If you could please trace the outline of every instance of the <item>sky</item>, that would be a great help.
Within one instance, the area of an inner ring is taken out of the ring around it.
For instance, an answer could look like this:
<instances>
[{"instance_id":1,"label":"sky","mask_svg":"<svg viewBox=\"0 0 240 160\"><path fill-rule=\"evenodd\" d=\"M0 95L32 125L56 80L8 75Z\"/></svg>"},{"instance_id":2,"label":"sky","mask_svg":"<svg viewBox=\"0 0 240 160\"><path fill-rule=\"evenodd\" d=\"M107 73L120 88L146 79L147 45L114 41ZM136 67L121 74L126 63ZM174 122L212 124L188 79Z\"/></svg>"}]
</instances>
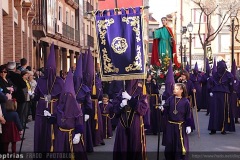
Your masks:
<instances>
[{"instance_id":1,"label":"sky","mask_svg":"<svg viewBox=\"0 0 240 160\"><path fill-rule=\"evenodd\" d=\"M150 6L149 10L152 14L153 12L153 17L159 22L161 22L161 17L166 16L168 14L173 12L177 10L177 0L149 0L149 6Z\"/></svg>"}]
</instances>

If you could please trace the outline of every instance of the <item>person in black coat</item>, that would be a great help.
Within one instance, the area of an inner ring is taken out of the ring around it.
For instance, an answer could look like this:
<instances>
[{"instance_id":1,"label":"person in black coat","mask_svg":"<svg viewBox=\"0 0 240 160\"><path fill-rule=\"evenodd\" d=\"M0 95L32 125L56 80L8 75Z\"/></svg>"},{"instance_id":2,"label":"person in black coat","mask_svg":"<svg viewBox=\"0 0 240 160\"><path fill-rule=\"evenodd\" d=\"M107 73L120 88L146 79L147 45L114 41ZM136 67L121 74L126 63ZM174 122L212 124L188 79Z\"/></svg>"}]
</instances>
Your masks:
<instances>
[{"instance_id":1,"label":"person in black coat","mask_svg":"<svg viewBox=\"0 0 240 160\"><path fill-rule=\"evenodd\" d=\"M16 91L14 93L13 91L12 97L16 99L17 101L17 112L19 115L20 121L22 115L20 114L24 103L25 103L25 96L23 90L23 89L27 87L26 82L25 82L20 74L16 72L16 62L8 62L7 66L8 70L8 77L16 87Z\"/></svg>"}]
</instances>

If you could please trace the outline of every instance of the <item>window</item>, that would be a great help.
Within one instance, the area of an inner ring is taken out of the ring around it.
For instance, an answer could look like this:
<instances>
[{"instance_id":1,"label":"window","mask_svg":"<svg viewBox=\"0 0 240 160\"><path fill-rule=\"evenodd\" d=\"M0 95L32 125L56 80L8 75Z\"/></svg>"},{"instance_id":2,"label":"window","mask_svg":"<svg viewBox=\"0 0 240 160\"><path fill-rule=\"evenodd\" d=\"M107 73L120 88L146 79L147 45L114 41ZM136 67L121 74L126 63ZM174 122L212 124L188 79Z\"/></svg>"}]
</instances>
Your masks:
<instances>
[{"instance_id":1,"label":"window","mask_svg":"<svg viewBox=\"0 0 240 160\"><path fill-rule=\"evenodd\" d=\"M59 5L58 16L59 21L63 20L62 19L62 7L60 6Z\"/></svg>"},{"instance_id":2,"label":"window","mask_svg":"<svg viewBox=\"0 0 240 160\"><path fill-rule=\"evenodd\" d=\"M150 30L148 32L149 38L153 38L154 31Z\"/></svg>"},{"instance_id":3,"label":"window","mask_svg":"<svg viewBox=\"0 0 240 160\"><path fill-rule=\"evenodd\" d=\"M219 49L221 53L225 52L229 52L229 51L231 44L231 39L229 34L219 34L220 43L218 44L220 45L219 48Z\"/></svg>"},{"instance_id":4,"label":"window","mask_svg":"<svg viewBox=\"0 0 240 160\"><path fill-rule=\"evenodd\" d=\"M71 25L74 29L74 15L72 15L71 18Z\"/></svg>"},{"instance_id":5,"label":"window","mask_svg":"<svg viewBox=\"0 0 240 160\"><path fill-rule=\"evenodd\" d=\"M154 44L150 43L149 44L149 53L152 53L152 45Z\"/></svg>"},{"instance_id":6,"label":"window","mask_svg":"<svg viewBox=\"0 0 240 160\"><path fill-rule=\"evenodd\" d=\"M202 15L201 14L202 10L201 12L201 9L194 9L194 16L193 14L194 18L194 23L199 23L200 15L201 15L201 22L200 23L206 23L206 17L203 12Z\"/></svg>"},{"instance_id":7,"label":"window","mask_svg":"<svg viewBox=\"0 0 240 160\"><path fill-rule=\"evenodd\" d=\"M68 24L68 16L69 12L67 10L66 12L66 24Z\"/></svg>"},{"instance_id":8,"label":"window","mask_svg":"<svg viewBox=\"0 0 240 160\"><path fill-rule=\"evenodd\" d=\"M195 35L194 42L194 48L202 48L202 45L200 40L199 35ZM204 42L205 39L205 35L203 34L202 33L201 37Z\"/></svg>"}]
</instances>

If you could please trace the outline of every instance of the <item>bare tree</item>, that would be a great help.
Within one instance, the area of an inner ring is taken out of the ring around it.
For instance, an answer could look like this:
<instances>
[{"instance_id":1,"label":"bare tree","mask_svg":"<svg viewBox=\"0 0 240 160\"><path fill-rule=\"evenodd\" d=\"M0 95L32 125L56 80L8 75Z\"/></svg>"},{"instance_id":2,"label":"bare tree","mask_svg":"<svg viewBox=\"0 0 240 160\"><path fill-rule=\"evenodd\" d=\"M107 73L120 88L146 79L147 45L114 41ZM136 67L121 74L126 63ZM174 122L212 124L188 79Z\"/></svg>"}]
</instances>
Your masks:
<instances>
[{"instance_id":1,"label":"bare tree","mask_svg":"<svg viewBox=\"0 0 240 160\"><path fill-rule=\"evenodd\" d=\"M240 1L238 0L191 0L200 10L199 24L198 29L198 34L204 53L204 72L206 69L206 48L210 43L210 42L214 40L227 22L228 22L231 17L232 14L236 12L237 13L239 9L240 5ZM204 17L205 15L206 21L206 27L205 38L204 40L201 36L201 25L202 17ZM217 28L213 28L212 25L212 16L218 16L219 18L219 24Z\"/></svg>"}]
</instances>

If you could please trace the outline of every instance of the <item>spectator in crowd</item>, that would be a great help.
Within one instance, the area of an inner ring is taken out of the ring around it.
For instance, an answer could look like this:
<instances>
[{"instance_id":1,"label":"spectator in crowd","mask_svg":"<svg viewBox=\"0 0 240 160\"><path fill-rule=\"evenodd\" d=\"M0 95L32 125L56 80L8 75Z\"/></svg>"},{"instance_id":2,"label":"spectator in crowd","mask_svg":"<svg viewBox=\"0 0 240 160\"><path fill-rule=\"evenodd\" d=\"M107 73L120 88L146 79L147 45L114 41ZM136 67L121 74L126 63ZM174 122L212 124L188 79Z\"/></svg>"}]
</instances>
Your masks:
<instances>
[{"instance_id":1,"label":"spectator in crowd","mask_svg":"<svg viewBox=\"0 0 240 160\"><path fill-rule=\"evenodd\" d=\"M7 93L6 96L1 90L0 92L0 153L3 153L3 149L2 136L2 125L6 123L6 121L4 117L5 115L6 117L6 112L5 103L7 100L12 99L12 98L11 94Z\"/></svg>"},{"instance_id":2,"label":"spectator in crowd","mask_svg":"<svg viewBox=\"0 0 240 160\"><path fill-rule=\"evenodd\" d=\"M23 132L22 131L22 126L18 115L16 111L17 105L16 101L14 100L7 100L6 103L6 109L7 111L5 116L6 122L2 127L3 131L2 137L2 141L4 150L4 153L8 153L8 148L10 143L12 144L11 149L12 149L12 153L16 153L16 142L19 141L20 141L20 136Z\"/></svg>"},{"instance_id":3,"label":"spectator in crowd","mask_svg":"<svg viewBox=\"0 0 240 160\"><path fill-rule=\"evenodd\" d=\"M22 58L21 60L20 58L20 65L17 69L21 72L27 70L26 68L27 66L27 59L26 58Z\"/></svg>"},{"instance_id":4,"label":"spectator in crowd","mask_svg":"<svg viewBox=\"0 0 240 160\"><path fill-rule=\"evenodd\" d=\"M6 65L1 65L0 68L0 87L3 91L2 92L6 94L7 93L12 94L16 89L13 84L9 78L7 78L7 75L8 73Z\"/></svg>"},{"instance_id":5,"label":"spectator in crowd","mask_svg":"<svg viewBox=\"0 0 240 160\"><path fill-rule=\"evenodd\" d=\"M28 81L29 74L28 71L23 71L22 70L21 75L26 84L26 86L27 87L23 88L24 98L24 102L22 106L22 108L20 112L21 112L21 121L23 126L27 128L26 125L28 117L30 104L30 96L32 96L31 87Z\"/></svg>"},{"instance_id":6,"label":"spectator in crowd","mask_svg":"<svg viewBox=\"0 0 240 160\"><path fill-rule=\"evenodd\" d=\"M13 98L17 100L17 112L19 116L21 123L23 124L22 118L23 120L23 118L21 114L24 106L23 106L25 102L25 96L23 90L23 89L27 87L27 86L26 82L25 82L20 74L16 72L16 62L8 62L7 66L8 70L8 77L16 87L16 91L12 93Z\"/></svg>"},{"instance_id":7,"label":"spectator in crowd","mask_svg":"<svg viewBox=\"0 0 240 160\"><path fill-rule=\"evenodd\" d=\"M34 98L34 92L37 85L37 83L35 79L34 80L34 75L33 71L28 71L29 75L28 81L29 81L30 86L31 90L30 93L31 91L30 96L30 105L32 116L32 120L35 120L36 104L36 101L32 98Z\"/></svg>"}]
</instances>

